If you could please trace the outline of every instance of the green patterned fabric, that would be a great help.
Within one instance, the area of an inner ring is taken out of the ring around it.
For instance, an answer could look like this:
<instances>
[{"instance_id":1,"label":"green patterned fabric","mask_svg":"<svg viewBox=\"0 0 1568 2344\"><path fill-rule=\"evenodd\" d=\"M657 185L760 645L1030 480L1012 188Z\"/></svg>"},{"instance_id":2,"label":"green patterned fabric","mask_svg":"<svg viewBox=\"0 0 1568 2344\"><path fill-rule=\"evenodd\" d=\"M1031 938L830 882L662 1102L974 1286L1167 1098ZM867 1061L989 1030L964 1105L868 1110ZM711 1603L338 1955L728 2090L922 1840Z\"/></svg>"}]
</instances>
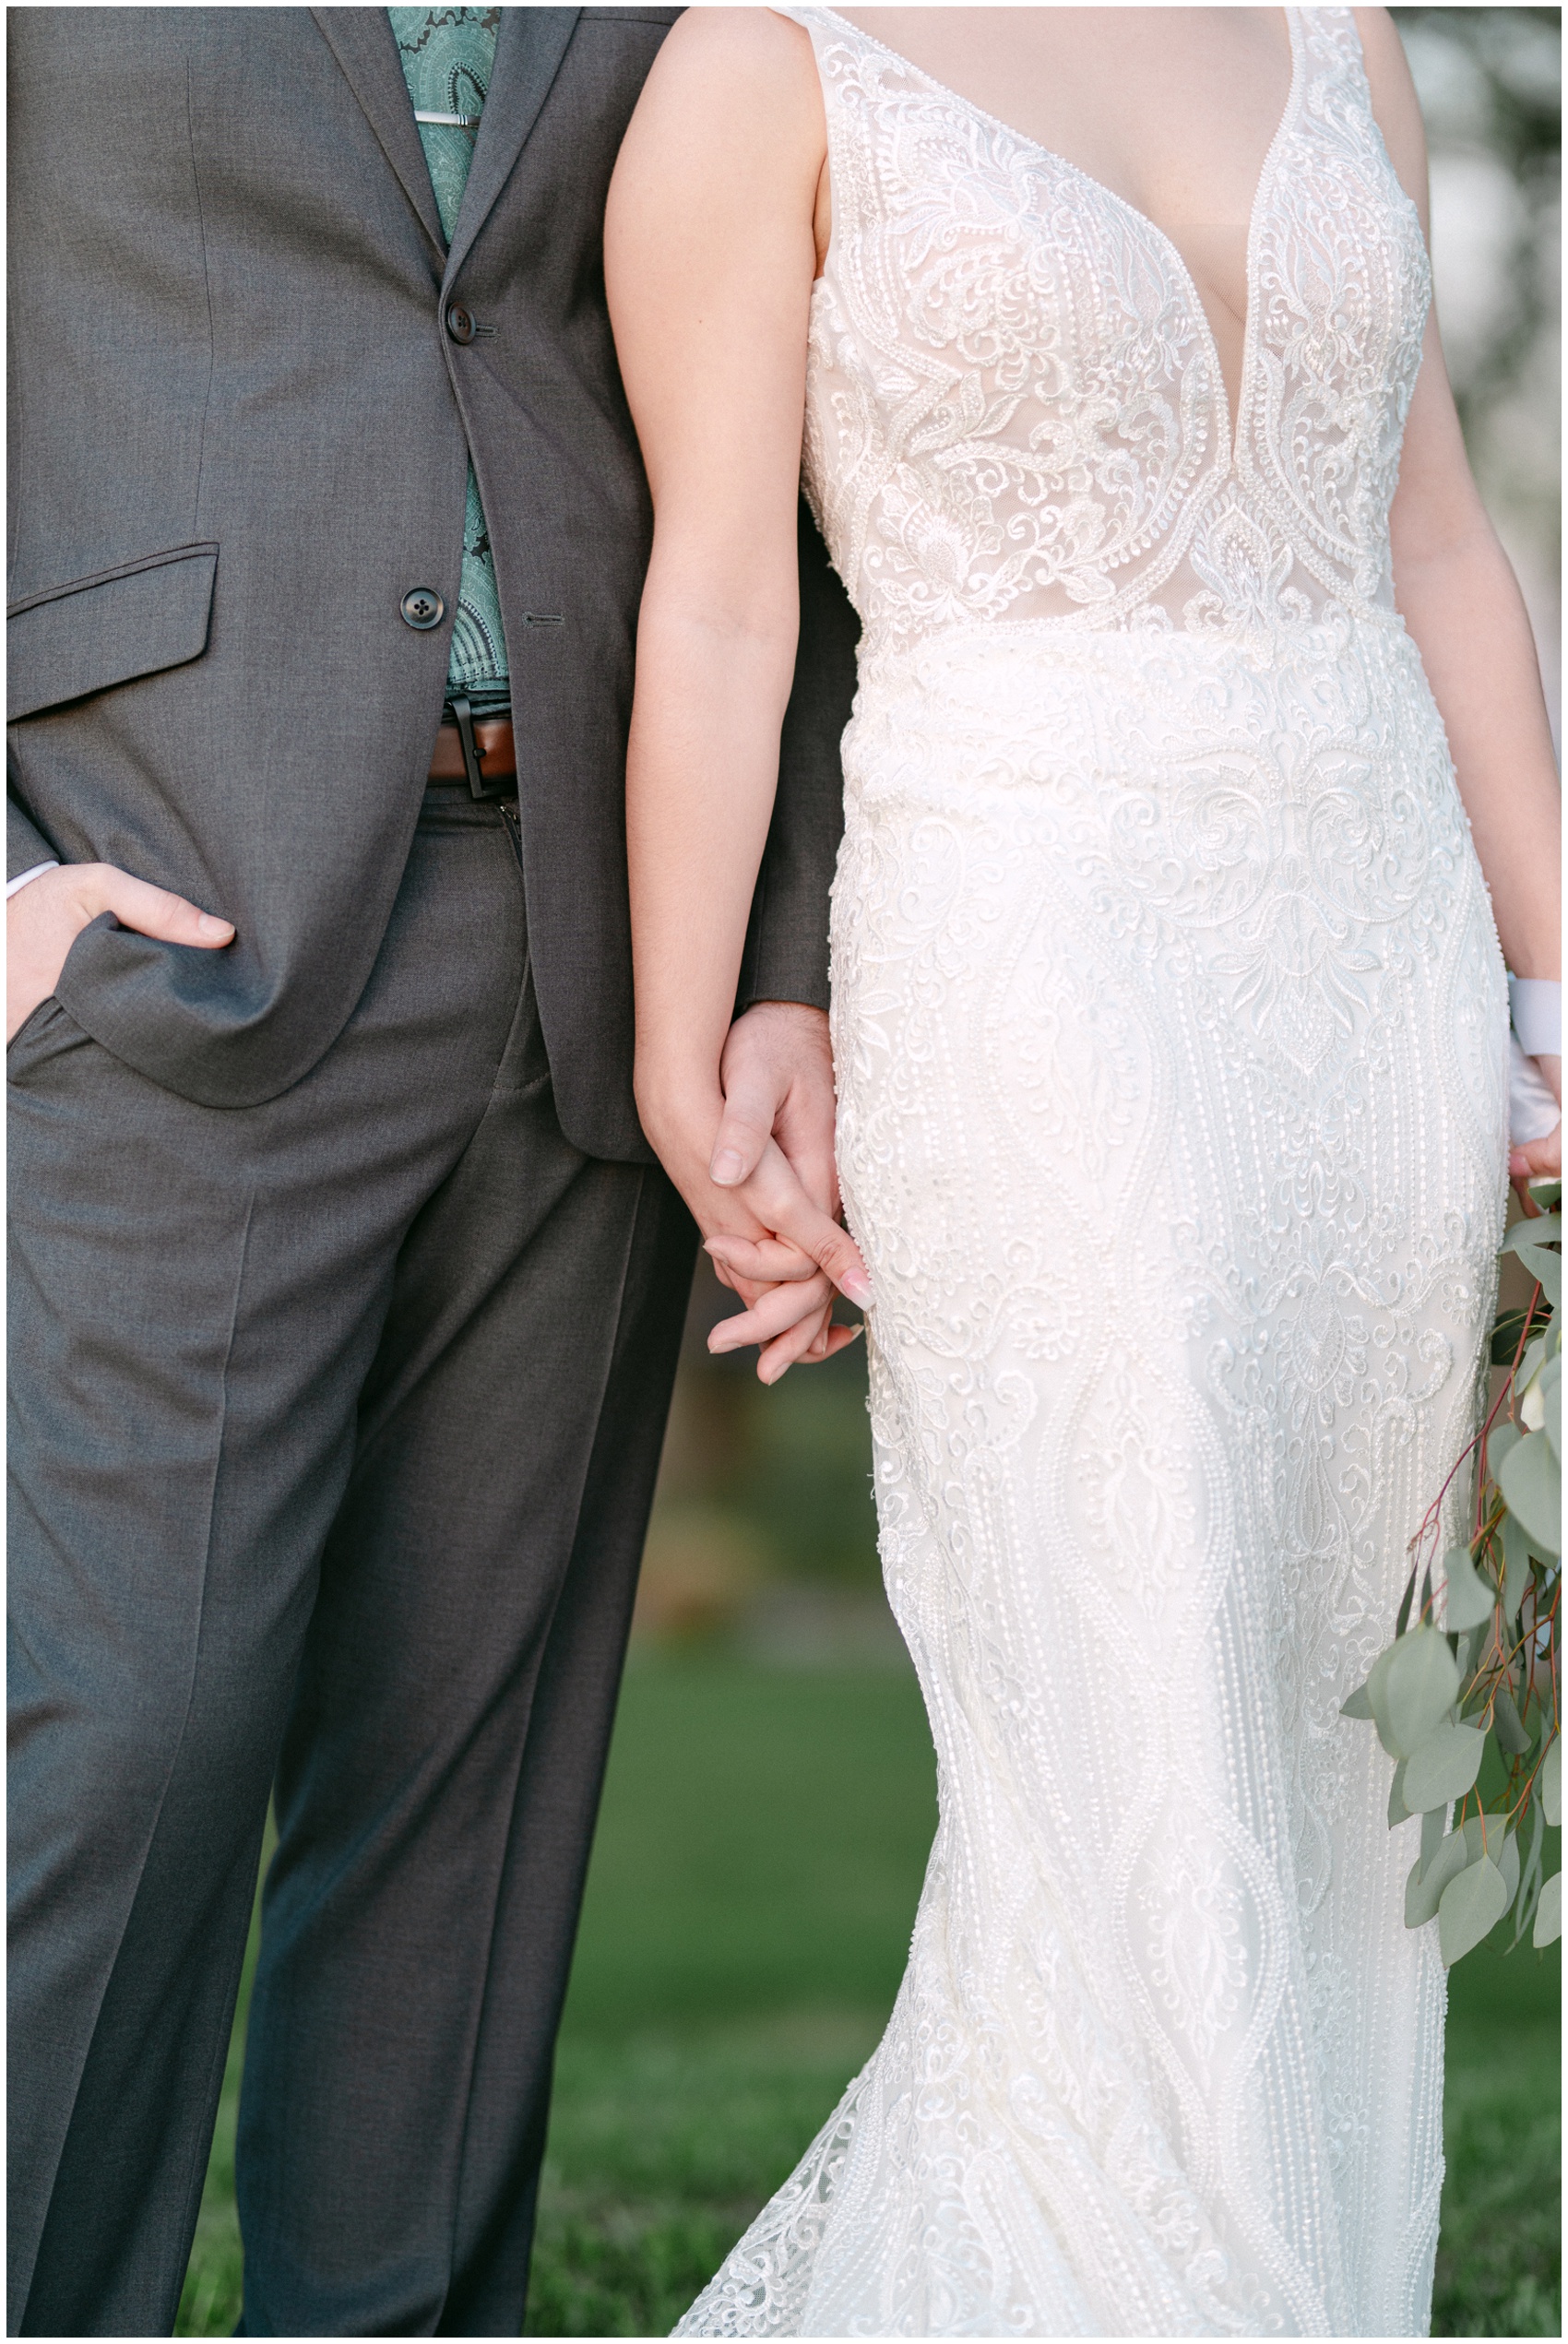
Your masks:
<instances>
[{"instance_id":1,"label":"green patterned fabric","mask_svg":"<svg viewBox=\"0 0 1568 2344\"><path fill-rule=\"evenodd\" d=\"M501 9L394 7L387 10L414 110L476 116L481 113L491 77ZM448 676L448 690L467 694L481 701L505 690L508 669L492 551L476 478L469 465L462 564ZM449 244L454 232L473 153L475 131L420 122L419 128L442 224Z\"/></svg>"}]
</instances>

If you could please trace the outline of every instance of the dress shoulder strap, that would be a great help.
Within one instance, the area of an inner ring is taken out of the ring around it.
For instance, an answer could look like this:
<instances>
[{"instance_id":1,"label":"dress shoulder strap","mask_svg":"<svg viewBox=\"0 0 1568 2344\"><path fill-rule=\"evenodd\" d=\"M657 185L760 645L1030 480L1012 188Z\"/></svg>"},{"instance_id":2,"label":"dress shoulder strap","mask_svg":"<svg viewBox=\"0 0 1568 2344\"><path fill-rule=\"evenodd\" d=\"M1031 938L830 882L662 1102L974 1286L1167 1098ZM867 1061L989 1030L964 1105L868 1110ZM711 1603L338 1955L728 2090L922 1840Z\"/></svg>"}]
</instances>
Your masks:
<instances>
[{"instance_id":1,"label":"dress shoulder strap","mask_svg":"<svg viewBox=\"0 0 1568 2344\"><path fill-rule=\"evenodd\" d=\"M1348 87L1366 102L1370 102L1360 36L1352 6L1306 6L1289 11L1295 18L1310 82L1321 83L1337 81Z\"/></svg>"}]
</instances>

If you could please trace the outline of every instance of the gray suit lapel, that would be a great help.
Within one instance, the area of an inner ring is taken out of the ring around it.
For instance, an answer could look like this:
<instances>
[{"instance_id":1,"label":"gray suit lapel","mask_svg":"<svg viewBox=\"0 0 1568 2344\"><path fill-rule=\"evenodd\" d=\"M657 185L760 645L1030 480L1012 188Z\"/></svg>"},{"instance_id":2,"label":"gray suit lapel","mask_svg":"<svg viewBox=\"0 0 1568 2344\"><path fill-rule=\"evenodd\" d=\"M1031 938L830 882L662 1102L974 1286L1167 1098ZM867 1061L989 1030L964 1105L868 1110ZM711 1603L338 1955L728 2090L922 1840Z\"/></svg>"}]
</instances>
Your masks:
<instances>
[{"instance_id":1,"label":"gray suit lapel","mask_svg":"<svg viewBox=\"0 0 1568 2344\"><path fill-rule=\"evenodd\" d=\"M310 12L339 62L434 248L439 262L445 264L445 241L395 39L385 7L352 6L338 8L313 8Z\"/></svg>"},{"instance_id":2,"label":"gray suit lapel","mask_svg":"<svg viewBox=\"0 0 1568 2344\"><path fill-rule=\"evenodd\" d=\"M451 282L505 185L548 94L583 10L577 7L510 6L502 9L493 71L447 264L446 283ZM350 15L356 11L330 11L334 15Z\"/></svg>"}]
</instances>

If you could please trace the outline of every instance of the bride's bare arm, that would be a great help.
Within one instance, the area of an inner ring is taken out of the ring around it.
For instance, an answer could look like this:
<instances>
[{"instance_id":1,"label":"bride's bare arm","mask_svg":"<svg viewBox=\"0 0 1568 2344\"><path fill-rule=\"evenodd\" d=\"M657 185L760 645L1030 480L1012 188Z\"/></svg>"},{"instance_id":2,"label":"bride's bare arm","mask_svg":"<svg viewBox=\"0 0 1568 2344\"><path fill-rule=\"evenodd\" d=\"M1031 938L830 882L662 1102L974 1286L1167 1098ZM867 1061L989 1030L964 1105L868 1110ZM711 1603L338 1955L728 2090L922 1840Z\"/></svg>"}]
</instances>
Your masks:
<instances>
[{"instance_id":1,"label":"bride's bare arm","mask_svg":"<svg viewBox=\"0 0 1568 2344\"><path fill-rule=\"evenodd\" d=\"M1391 526L1396 598L1418 647L1445 726L1476 845L1489 884L1507 965L1519 977L1557 978L1561 967L1560 791L1532 634L1516 579L1479 495L1466 455L1433 315L1407 426ZM1397 33L1383 9L1358 9L1375 112L1396 170L1428 226L1427 157L1420 111ZM1561 1140L1536 1142L1527 1171L1543 1172ZM1561 1058L1538 1062L1561 1099Z\"/></svg>"},{"instance_id":2,"label":"bride's bare arm","mask_svg":"<svg viewBox=\"0 0 1568 2344\"><path fill-rule=\"evenodd\" d=\"M740 1190L716 1187L707 1170L722 1106L719 1065L733 1007L750 903L768 827L798 631L797 513L809 301L817 261L813 219L825 154L824 112L807 36L765 9L690 10L671 31L647 83L616 166L606 219L606 282L621 365L652 490L656 531L641 609L627 780L627 812L636 997L636 1097L647 1133L707 1234L781 1232L814 1259L779 1245L750 1260L783 1280L725 1333L790 1338L767 1355L776 1370L824 1341L830 1291L815 1262L855 1293L859 1259L844 1232L787 1191L777 1148Z\"/></svg>"}]
</instances>

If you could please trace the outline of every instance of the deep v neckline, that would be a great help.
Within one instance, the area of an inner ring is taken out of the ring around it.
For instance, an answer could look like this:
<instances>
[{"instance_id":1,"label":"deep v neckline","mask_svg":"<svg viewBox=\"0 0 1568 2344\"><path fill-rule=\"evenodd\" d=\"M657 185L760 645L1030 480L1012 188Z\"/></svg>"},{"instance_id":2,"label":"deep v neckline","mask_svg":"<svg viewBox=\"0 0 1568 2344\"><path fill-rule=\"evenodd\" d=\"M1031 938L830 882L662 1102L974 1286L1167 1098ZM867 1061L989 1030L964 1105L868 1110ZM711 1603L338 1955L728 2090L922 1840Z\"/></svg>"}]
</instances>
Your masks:
<instances>
[{"instance_id":1,"label":"deep v neckline","mask_svg":"<svg viewBox=\"0 0 1568 2344\"><path fill-rule=\"evenodd\" d=\"M1226 433L1224 473L1234 470L1241 432L1248 410L1255 308L1255 246L1265 199L1279 149L1293 124L1301 86L1302 48L1296 6L1283 6L1290 49L1289 79L1279 121L1264 157L1248 215L1244 279L1245 313L1242 320L1241 362L1235 410L1232 413L1214 328L1188 263L1170 234L1135 204L1093 174L990 112L923 69L905 54L829 6L813 11L840 25L896 62L930 89L1108 200L1158 243L1184 289L1211 365Z\"/></svg>"}]
</instances>

